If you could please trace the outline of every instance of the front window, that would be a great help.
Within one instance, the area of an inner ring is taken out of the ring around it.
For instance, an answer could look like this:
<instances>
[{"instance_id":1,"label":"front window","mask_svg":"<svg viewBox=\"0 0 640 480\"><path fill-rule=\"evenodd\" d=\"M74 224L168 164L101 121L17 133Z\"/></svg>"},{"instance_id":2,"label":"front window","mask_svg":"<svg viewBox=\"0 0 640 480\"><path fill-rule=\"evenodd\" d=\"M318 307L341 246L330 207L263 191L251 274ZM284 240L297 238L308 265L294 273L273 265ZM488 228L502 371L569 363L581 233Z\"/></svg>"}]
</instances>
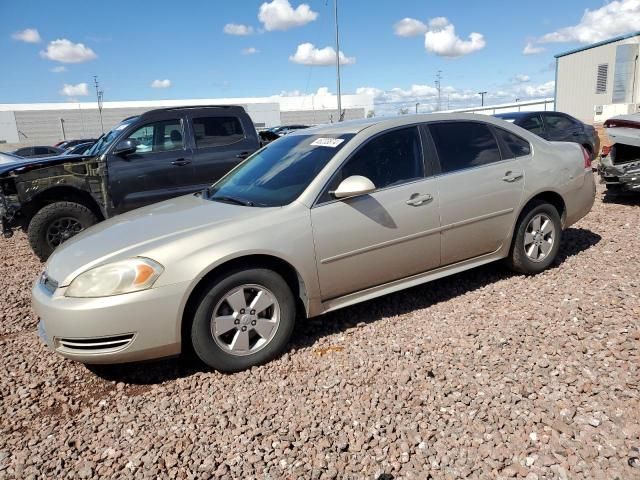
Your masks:
<instances>
[{"instance_id":1,"label":"front window","mask_svg":"<svg viewBox=\"0 0 640 480\"><path fill-rule=\"evenodd\" d=\"M346 144L353 137L352 133L341 135L293 135L284 137L270 144L250 157L230 173L209 189L209 199L252 206L282 206L290 203L298 197L325 166Z\"/></svg>"},{"instance_id":2,"label":"front window","mask_svg":"<svg viewBox=\"0 0 640 480\"><path fill-rule=\"evenodd\" d=\"M172 119L151 123L139 128L129 135L128 139L137 141L136 153L162 152L183 149L183 138L181 122L177 119Z\"/></svg>"},{"instance_id":3,"label":"front window","mask_svg":"<svg viewBox=\"0 0 640 480\"><path fill-rule=\"evenodd\" d=\"M102 155L113 143L119 136L121 132L134 122L138 117L133 117L125 120L111 130L107 133L102 135L91 148L87 153L87 155L95 156Z\"/></svg>"}]
</instances>

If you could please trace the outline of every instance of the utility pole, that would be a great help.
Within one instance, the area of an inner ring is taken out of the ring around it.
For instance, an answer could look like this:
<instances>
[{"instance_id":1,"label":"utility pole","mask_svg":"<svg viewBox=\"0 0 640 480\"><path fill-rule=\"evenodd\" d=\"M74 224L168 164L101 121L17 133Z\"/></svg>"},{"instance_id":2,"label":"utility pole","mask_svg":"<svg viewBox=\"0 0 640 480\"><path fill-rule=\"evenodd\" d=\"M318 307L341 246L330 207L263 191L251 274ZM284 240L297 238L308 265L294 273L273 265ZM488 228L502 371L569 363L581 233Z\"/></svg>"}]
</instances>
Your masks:
<instances>
[{"instance_id":1,"label":"utility pole","mask_svg":"<svg viewBox=\"0 0 640 480\"><path fill-rule=\"evenodd\" d=\"M342 122L343 118L341 103L341 90L340 67L340 53L339 38L338 15L338 0L334 0L334 7L335 29L336 62L337 84L337 98L338 118L338 122Z\"/></svg>"},{"instance_id":2,"label":"utility pole","mask_svg":"<svg viewBox=\"0 0 640 480\"><path fill-rule=\"evenodd\" d=\"M102 114L103 96L103 91L99 89L99 85L98 81L97 76L94 76L94 84L96 91L98 107L100 119L101 126L101 130L102 134L104 134L104 130Z\"/></svg>"},{"instance_id":3,"label":"utility pole","mask_svg":"<svg viewBox=\"0 0 640 480\"><path fill-rule=\"evenodd\" d=\"M484 99L485 95L489 92L485 91L478 92L479 95L481 95L481 106L484 106Z\"/></svg>"},{"instance_id":4,"label":"utility pole","mask_svg":"<svg viewBox=\"0 0 640 480\"><path fill-rule=\"evenodd\" d=\"M421 103L416 103L415 106L415 113L418 114L418 108L420 104Z\"/></svg>"},{"instance_id":5,"label":"utility pole","mask_svg":"<svg viewBox=\"0 0 640 480\"><path fill-rule=\"evenodd\" d=\"M436 76L435 84L437 91L437 100L436 111L440 111L441 109L441 87L442 71L438 69Z\"/></svg>"}]
</instances>

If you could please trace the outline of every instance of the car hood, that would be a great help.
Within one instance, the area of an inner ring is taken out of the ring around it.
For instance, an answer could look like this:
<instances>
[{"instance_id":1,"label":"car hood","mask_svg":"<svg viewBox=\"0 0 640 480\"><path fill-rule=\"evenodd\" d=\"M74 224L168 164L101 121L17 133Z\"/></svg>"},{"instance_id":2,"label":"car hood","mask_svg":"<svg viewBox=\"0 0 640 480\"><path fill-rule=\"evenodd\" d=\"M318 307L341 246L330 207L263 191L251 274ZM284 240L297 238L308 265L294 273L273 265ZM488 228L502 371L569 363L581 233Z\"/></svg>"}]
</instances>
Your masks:
<instances>
[{"instance_id":1,"label":"car hood","mask_svg":"<svg viewBox=\"0 0 640 480\"><path fill-rule=\"evenodd\" d=\"M169 243L205 231L209 232L212 227L228 227L231 223L243 221L250 217L265 216L275 208L246 207L207 200L197 194L179 197L122 214L100 223L75 236L56 250L47 262L46 270L49 277L58 282L60 286L66 286L80 273L98 265L131 257L148 255L148 252L163 248ZM161 257L154 260L162 261Z\"/></svg>"},{"instance_id":2,"label":"car hood","mask_svg":"<svg viewBox=\"0 0 640 480\"><path fill-rule=\"evenodd\" d=\"M90 157L84 155L60 155L48 157L29 158L14 156L11 157L4 155L0 157L0 175L1 175L27 168L55 165L61 163L74 163Z\"/></svg>"}]
</instances>

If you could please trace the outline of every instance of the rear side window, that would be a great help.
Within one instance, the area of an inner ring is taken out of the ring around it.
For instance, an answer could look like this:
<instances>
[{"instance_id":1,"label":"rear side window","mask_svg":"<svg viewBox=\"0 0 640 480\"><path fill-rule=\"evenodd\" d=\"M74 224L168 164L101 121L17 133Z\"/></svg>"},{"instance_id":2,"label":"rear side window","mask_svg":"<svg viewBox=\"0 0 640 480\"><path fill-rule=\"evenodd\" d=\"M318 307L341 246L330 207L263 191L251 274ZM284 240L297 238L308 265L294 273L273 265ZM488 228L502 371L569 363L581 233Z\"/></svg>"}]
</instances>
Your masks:
<instances>
[{"instance_id":1,"label":"rear side window","mask_svg":"<svg viewBox=\"0 0 640 480\"><path fill-rule=\"evenodd\" d=\"M51 153L51 151L49 148L45 147L35 147L34 150L34 154L37 155L46 155Z\"/></svg>"},{"instance_id":2,"label":"rear side window","mask_svg":"<svg viewBox=\"0 0 640 480\"><path fill-rule=\"evenodd\" d=\"M227 145L240 141L244 138L244 134L240 120L236 117L228 116L222 116L218 117L202 117L193 119L193 126L197 148Z\"/></svg>"},{"instance_id":3,"label":"rear side window","mask_svg":"<svg viewBox=\"0 0 640 480\"><path fill-rule=\"evenodd\" d=\"M544 132L544 130L541 118L537 115L525 119L522 123L519 124L520 127L525 129L537 135L542 136Z\"/></svg>"},{"instance_id":4,"label":"rear side window","mask_svg":"<svg viewBox=\"0 0 640 480\"><path fill-rule=\"evenodd\" d=\"M477 122L448 122L428 124L434 140L440 161L442 173L446 173L489 164L501 161L500 152L495 137L487 125Z\"/></svg>"},{"instance_id":5,"label":"rear side window","mask_svg":"<svg viewBox=\"0 0 640 480\"><path fill-rule=\"evenodd\" d=\"M576 126L574 122L570 119L562 115L547 114L545 117L545 122L547 126L550 130L559 131L563 131L572 128Z\"/></svg>"},{"instance_id":6,"label":"rear side window","mask_svg":"<svg viewBox=\"0 0 640 480\"><path fill-rule=\"evenodd\" d=\"M530 154L531 150L529 142L518 136L506 130L496 127L495 129L496 133L508 150L507 154L512 158L526 156Z\"/></svg>"}]
</instances>

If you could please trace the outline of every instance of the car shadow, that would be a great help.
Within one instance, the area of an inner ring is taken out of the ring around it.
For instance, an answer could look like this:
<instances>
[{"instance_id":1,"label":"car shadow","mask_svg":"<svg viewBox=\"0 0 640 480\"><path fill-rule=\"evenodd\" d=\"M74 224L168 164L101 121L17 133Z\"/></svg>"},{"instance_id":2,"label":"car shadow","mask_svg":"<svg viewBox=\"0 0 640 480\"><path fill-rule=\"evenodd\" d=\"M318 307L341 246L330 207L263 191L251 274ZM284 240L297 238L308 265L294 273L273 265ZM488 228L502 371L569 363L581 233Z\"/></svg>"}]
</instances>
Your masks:
<instances>
[{"instance_id":1,"label":"car shadow","mask_svg":"<svg viewBox=\"0 0 640 480\"><path fill-rule=\"evenodd\" d=\"M640 206L640 192L631 192L611 193L605 192L602 198L602 203L610 203L623 205L630 206Z\"/></svg>"},{"instance_id":2,"label":"car shadow","mask_svg":"<svg viewBox=\"0 0 640 480\"><path fill-rule=\"evenodd\" d=\"M423 309L479 289L489 284L518 275L506 269L499 261L418 286L348 307L305 321L297 323L288 351L313 346L319 339L359 325L372 323L382 318L402 315L418 309ZM137 385L152 385L191 376L197 373L211 371L191 355L185 355L178 358L119 365L86 366L90 371L105 380ZM567 259L583 252L594 246L601 240L601 236L589 230L580 228L570 228L564 231L561 247L552 268L557 268Z\"/></svg>"}]
</instances>

